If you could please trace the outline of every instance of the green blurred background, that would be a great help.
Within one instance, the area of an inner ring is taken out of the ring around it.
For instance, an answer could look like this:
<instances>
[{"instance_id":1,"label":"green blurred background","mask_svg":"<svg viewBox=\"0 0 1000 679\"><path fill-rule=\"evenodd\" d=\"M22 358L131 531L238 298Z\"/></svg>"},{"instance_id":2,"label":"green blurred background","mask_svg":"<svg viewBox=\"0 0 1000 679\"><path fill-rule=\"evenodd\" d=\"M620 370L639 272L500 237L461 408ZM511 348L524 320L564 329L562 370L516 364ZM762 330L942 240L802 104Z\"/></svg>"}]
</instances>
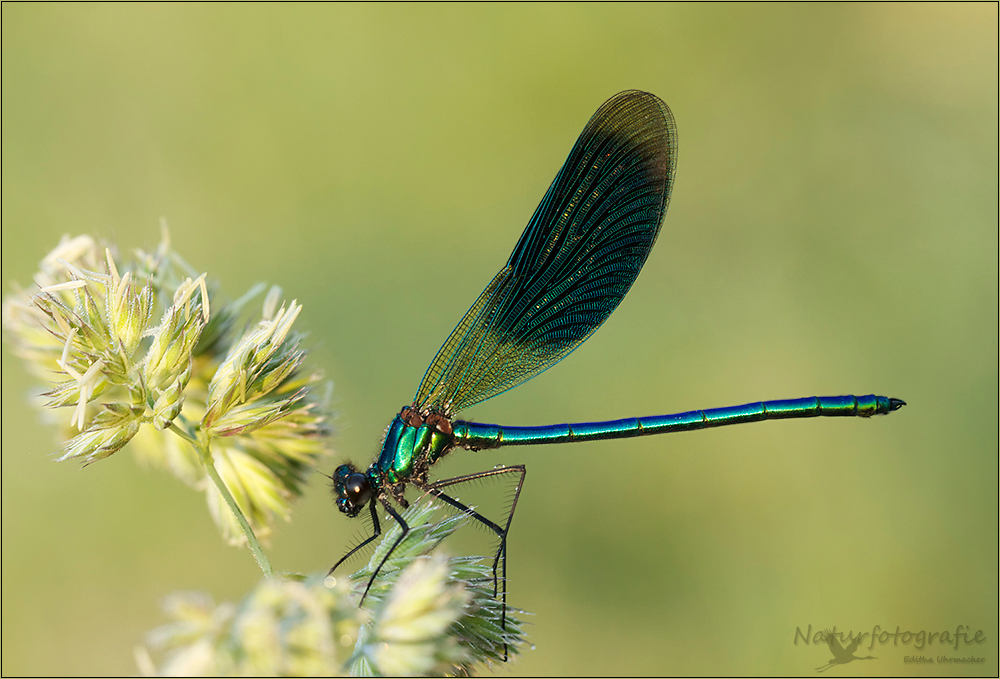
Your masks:
<instances>
[{"instance_id":1,"label":"green blurred background","mask_svg":"<svg viewBox=\"0 0 1000 679\"><path fill-rule=\"evenodd\" d=\"M997 5L641 6L632 5L452 6L2 5L2 283L29 283L37 262L64 233L110 236L123 248L156 245L160 216L168 218L176 248L235 298L257 279L279 284L306 307L297 323L311 334L314 361L335 382L336 454L364 463L375 453L384 425L410 398L441 341L502 264L586 120L607 97L629 87L655 92L673 108L681 137L677 181L661 236L633 290L603 329L556 369L465 414L481 421L528 425L625 417L817 394L878 393L904 398L910 406L889 418L772 423L635 440L456 455L439 472L448 475L522 462L530 469L510 541L511 602L532 611L531 649L500 674L801 674L827 662L827 648L793 644L796 628L983 629L988 642L949 655L986 657L974 667L904 665L904 654L941 652L879 645L875 660L840 667L836 674L997 674L998 534L998 124ZM53 433L24 402L31 383L7 346L3 349L2 508L2 674L129 674L142 633L164 622L159 602L174 590L206 590L219 600L239 599L259 580L250 554L222 545L200 496L164 474L143 470L124 452L91 467L52 463ZM329 568L361 528L337 513L319 476L269 550L278 569L311 572Z\"/></svg>"}]
</instances>

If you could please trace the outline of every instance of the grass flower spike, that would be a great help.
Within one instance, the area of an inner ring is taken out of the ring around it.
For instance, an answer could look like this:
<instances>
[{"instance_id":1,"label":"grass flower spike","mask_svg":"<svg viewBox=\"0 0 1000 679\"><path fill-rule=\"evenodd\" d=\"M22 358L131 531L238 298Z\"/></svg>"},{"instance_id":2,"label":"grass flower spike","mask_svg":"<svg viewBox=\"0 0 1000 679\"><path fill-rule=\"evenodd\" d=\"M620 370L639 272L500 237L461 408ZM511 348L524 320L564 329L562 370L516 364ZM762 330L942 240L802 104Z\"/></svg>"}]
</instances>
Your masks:
<instances>
[{"instance_id":1,"label":"grass flower spike","mask_svg":"<svg viewBox=\"0 0 1000 679\"><path fill-rule=\"evenodd\" d=\"M515 654L523 641L522 624L515 615L521 612L508 610L506 631L501 628L499 603L493 598L491 569L478 557L448 558L434 551L443 539L469 520L462 514L437 520L441 507L423 500L405 513L413 529L391 560L392 567L381 572L362 609L358 604L363 587L377 561L398 535L388 531L370 563L349 578L338 580L320 575L264 580L240 603L215 606L206 594L183 594L170 597L164 606L171 622L147 635L147 644L136 653L143 674L156 675L438 676L447 675L465 676L502 658L505 644Z\"/></svg>"},{"instance_id":2,"label":"grass flower spike","mask_svg":"<svg viewBox=\"0 0 1000 679\"><path fill-rule=\"evenodd\" d=\"M173 252L164 226L164 238L154 253L138 251L126 262L111 247L89 236L66 237L43 259L34 280L37 292L17 291L3 302L3 323L7 337L32 374L46 384L42 396L66 434L59 460L77 459L87 465L128 447L144 462L169 469L186 482L206 492L210 512L230 543L248 543L266 574L271 572L257 540L269 534L276 518L288 518L292 501L301 493L304 480L326 451L327 418L312 389L322 378L317 372L304 370L305 353L293 324L303 308L295 302L280 305L280 289L274 287L265 299L260 320L239 330L254 298L265 289L259 285L234 302L223 302L215 284Z\"/></svg>"}]
</instances>

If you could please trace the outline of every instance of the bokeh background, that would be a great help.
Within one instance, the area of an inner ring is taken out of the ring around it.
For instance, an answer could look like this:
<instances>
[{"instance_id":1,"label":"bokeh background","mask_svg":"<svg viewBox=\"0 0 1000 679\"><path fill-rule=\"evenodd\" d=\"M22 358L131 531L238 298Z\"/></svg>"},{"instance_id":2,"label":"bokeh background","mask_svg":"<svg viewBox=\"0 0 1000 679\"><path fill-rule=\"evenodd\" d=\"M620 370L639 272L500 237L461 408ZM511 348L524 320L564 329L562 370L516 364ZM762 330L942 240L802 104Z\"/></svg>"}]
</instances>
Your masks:
<instances>
[{"instance_id":1,"label":"bokeh background","mask_svg":"<svg viewBox=\"0 0 1000 679\"><path fill-rule=\"evenodd\" d=\"M904 654L938 655L942 647L878 646L872 660L840 667L838 675L998 673L998 58L997 5L543 5L460 6L2 5L2 279L25 283L62 233L103 235L125 248L156 245L161 215L170 221L175 247L235 298L257 279L279 284L306 307L297 323L311 334L312 359L335 383L337 459L370 460L387 420L409 400L441 341L499 268L587 119L608 96L631 87L656 93L673 108L681 137L677 182L659 242L627 300L597 334L563 363L528 384L464 413L480 421L527 425L618 418L817 394L878 393L907 399L909 406L888 418L771 423L634 440L456 455L440 471L448 476L510 462L530 468L510 541L511 602L532 611L531 649L499 674L801 674L827 662L828 649L794 642L796 629L984 630L987 642L946 655L986 657L974 666L908 665ZM86 469L51 462L55 434L25 403L31 384L7 346L2 352L2 673L10 674L130 674L143 633L164 621L159 602L175 590L206 590L219 601L240 599L259 578L249 553L223 546L199 496L169 476L140 469L126 451ZM318 475L289 523L279 527L269 554L278 569L311 572L327 569L361 528L336 512Z\"/></svg>"}]
</instances>

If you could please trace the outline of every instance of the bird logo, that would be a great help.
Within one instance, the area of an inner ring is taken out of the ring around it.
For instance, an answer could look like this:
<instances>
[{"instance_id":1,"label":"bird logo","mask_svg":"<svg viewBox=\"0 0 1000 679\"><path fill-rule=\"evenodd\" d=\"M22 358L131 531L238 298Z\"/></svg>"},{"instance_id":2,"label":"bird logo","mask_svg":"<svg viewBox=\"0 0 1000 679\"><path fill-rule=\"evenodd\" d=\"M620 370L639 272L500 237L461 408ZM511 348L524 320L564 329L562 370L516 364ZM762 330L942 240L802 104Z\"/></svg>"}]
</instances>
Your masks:
<instances>
[{"instance_id":1,"label":"bird logo","mask_svg":"<svg viewBox=\"0 0 1000 679\"><path fill-rule=\"evenodd\" d=\"M876 656L869 656L861 657L854 655L860 642L862 634L858 634L846 647L842 646L833 633L829 630L824 630L823 635L823 639L829 648L834 657L830 659L826 665L816 668L816 672L822 672L836 665L841 665L846 664L855 660L861 660L876 659Z\"/></svg>"}]
</instances>

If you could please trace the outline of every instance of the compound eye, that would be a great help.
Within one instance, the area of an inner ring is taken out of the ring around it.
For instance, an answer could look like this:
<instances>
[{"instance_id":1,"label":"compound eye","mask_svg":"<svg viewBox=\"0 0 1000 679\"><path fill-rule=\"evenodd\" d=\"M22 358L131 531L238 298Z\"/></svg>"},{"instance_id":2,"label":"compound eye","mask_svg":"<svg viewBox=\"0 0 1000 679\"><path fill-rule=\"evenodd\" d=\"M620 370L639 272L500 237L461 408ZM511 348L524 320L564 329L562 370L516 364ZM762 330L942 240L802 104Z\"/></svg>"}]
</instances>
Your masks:
<instances>
[{"instance_id":1,"label":"compound eye","mask_svg":"<svg viewBox=\"0 0 1000 679\"><path fill-rule=\"evenodd\" d=\"M347 480L346 487L346 494L351 503L359 507L364 505L370 500L372 493L371 485L367 476L361 473L355 473Z\"/></svg>"},{"instance_id":2,"label":"compound eye","mask_svg":"<svg viewBox=\"0 0 1000 679\"><path fill-rule=\"evenodd\" d=\"M336 487L343 488L350 476L356 472L350 464L343 464L338 466L334 474L333 480Z\"/></svg>"}]
</instances>

